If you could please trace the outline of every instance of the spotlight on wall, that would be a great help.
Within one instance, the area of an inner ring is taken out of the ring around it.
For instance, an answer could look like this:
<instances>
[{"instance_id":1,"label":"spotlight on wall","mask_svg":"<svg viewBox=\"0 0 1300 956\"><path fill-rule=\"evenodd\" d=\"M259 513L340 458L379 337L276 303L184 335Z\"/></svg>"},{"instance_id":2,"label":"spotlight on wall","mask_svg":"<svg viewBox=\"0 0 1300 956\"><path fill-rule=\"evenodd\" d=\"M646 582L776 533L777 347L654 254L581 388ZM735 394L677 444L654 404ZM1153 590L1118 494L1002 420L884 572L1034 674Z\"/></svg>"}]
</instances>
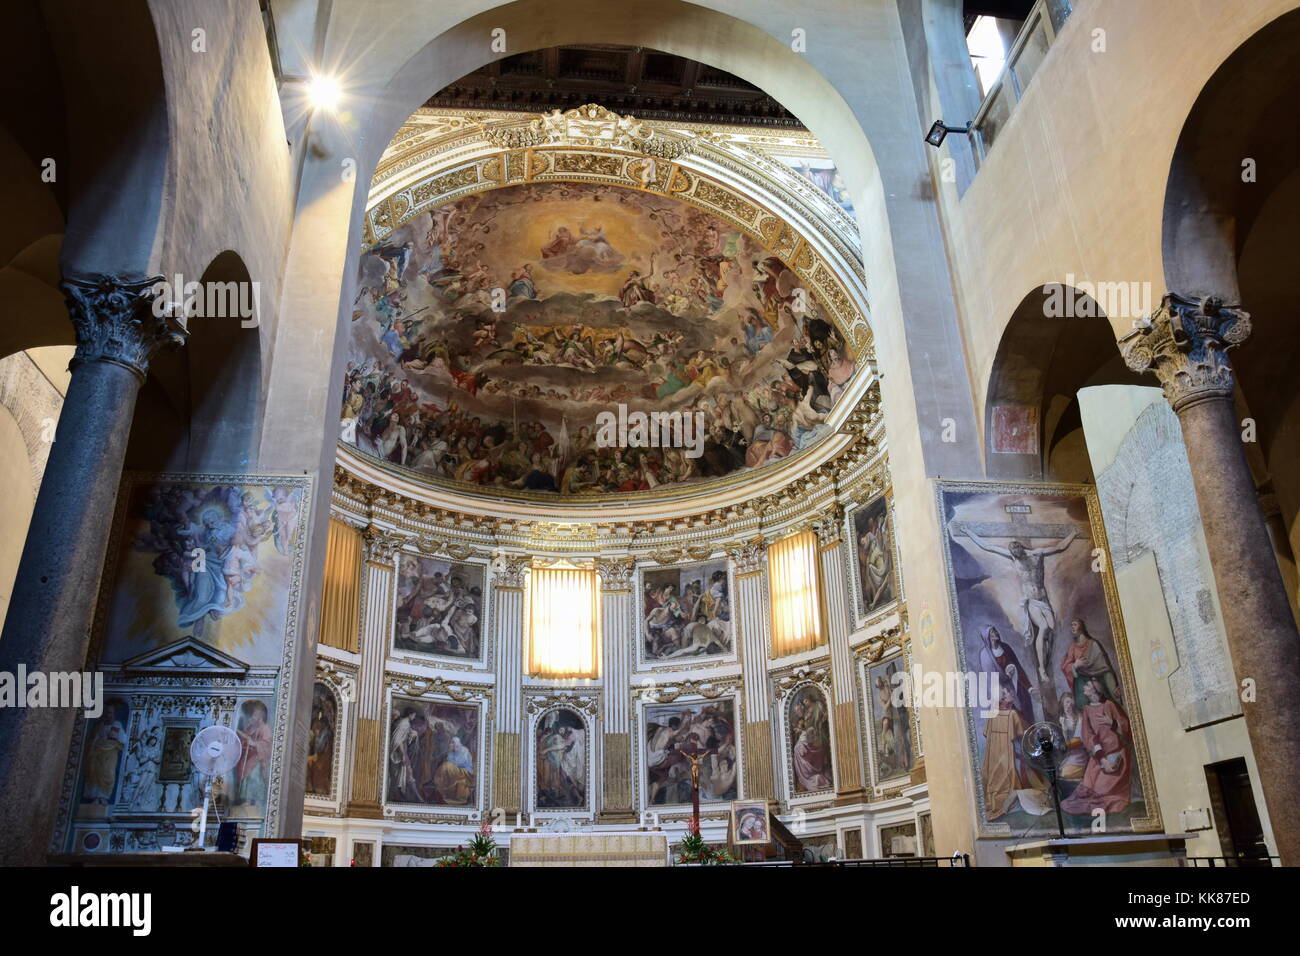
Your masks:
<instances>
[{"instance_id":1,"label":"spotlight on wall","mask_svg":"<svg viewBox=\"0 0 1300 956\"><path fill-rule=\"evenodd\" d=\"M324 75L314 75L308 85L308 94L314 109L319 110L332 111L338 107L342 97L341 86L336 78Z\"/></svg>"},{"instance_id":2,"label":"spotlight on wall","mask_svg":"<svg viewBox=\"0 0 1300 956\"><path fill-rule=\"evenodd\" d=\"M936 148L940 148L948 133L969 133L971 124L959 127L947 125L941 120L936 120L929 130L925 137L925 141L930 145Z\"/></svg>"}]
</instances>

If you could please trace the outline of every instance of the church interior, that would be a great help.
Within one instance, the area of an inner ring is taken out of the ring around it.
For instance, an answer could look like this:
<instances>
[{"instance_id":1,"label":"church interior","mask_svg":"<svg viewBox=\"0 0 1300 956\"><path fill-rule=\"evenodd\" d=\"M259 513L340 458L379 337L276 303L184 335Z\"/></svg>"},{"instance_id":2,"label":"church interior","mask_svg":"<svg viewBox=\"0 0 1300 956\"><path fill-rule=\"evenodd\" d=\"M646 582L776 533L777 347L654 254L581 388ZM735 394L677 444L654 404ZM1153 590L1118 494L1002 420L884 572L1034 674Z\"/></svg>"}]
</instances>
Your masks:
<instances>
[{"instance_id":1,"label":"church interior","mask_svg":"<svg viewBox=\"0 0 1300 956\"><path fill-rule=\"evenodd\" d=\"M110 0L13 0L0 29L0 313L0 864L25 866L184 865L290 849L309 867L575 866L1256 867L1300 865L1300 381L1286 371L1300 344L1288 307L1300 206L1300 6L1298 0L658 0Z\"/></svg>"}]
</instances>

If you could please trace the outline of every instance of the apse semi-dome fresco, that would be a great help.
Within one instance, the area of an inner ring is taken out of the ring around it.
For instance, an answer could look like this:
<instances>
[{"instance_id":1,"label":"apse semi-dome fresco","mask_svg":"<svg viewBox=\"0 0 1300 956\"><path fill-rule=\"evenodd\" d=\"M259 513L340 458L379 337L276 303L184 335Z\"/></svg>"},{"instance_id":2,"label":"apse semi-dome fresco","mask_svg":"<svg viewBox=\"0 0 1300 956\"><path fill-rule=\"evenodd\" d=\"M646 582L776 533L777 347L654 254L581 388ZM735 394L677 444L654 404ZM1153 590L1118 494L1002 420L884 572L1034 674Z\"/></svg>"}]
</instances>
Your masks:
<instances>
[{"instance_id":1,"label":"apse semi-dome fresco","mask_svg":"<svg viewBox=\"0 0 1300 956\"><path fill-rule=\"evenodd\" d=\"M715 216L679 201L631 189L583 183L518 185L465 197L416 216L363 254L342 413L343 440L368 454L435 478L524 494L601 495L662 490L771 465L813 445L830 432L827 419L855 372L854 356L827 314L784 263L752 238Z\"/></svg>"}]
</instances>

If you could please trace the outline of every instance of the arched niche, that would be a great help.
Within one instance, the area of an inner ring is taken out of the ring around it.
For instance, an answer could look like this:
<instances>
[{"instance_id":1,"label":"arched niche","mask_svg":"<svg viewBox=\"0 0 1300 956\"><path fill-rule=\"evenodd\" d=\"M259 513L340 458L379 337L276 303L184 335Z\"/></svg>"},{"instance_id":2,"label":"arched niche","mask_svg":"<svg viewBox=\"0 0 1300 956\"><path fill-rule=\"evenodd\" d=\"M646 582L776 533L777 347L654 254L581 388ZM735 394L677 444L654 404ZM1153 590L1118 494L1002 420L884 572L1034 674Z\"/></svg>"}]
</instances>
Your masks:
<instances>
[{"instance_id":1,"label":"arched niche","mask_svg":"<svg viewBox=\"0 0 1300 956\"><path fill-rule=\"evenodd\" d=\"M143 470L174 470L192 472L245 472L254 464L262 403L262 366L257 309L251 319L242 318L232 304L238 301L254 302L251 277L240 256L225 250L210 263L199 281L206 308L215 305L222 314L190 316L187 320L189 336L184 347L155 355L136 407L125 467Z\"/></svg>"},{"instance_id":2,"label":"arched niche","mask_svg":"<svg viewBox=\"0 0 1300 956\"><path fill-rule=\"evenodd\" d=\"M1093 476L1084 441L1077 392L1084 387L1106 384L1144 384L1141 378L1126 368L1117 348L1110 320L1100 304L1086 290L1051 282L1025 295L1004 330L990 374L985 410L985 454L988 477L1007 480L1053 480L1091 483Z\"/></svg>"}]
</instances>

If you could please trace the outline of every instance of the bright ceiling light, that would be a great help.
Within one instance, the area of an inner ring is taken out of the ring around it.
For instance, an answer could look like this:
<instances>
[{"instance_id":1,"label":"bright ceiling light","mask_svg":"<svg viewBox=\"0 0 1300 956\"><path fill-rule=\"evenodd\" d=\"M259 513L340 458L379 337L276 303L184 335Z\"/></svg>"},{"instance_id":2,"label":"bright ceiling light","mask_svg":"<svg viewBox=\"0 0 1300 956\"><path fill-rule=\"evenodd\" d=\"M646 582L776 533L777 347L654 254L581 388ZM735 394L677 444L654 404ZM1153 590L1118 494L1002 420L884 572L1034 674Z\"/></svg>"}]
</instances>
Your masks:
<instances>
[{"instance_id":1,"label":"bright ceiling light","mask_svg":"<svg viewBox=\"0 0 1300 956\"><path fill-rule=\"evenodd\" d=\"M341 86L336 78L322 75L315 75L311 80L308 87L308 92L313 108L319 110L332 111L337 108L342 97Z\"/></svg>"}]
</instances>

